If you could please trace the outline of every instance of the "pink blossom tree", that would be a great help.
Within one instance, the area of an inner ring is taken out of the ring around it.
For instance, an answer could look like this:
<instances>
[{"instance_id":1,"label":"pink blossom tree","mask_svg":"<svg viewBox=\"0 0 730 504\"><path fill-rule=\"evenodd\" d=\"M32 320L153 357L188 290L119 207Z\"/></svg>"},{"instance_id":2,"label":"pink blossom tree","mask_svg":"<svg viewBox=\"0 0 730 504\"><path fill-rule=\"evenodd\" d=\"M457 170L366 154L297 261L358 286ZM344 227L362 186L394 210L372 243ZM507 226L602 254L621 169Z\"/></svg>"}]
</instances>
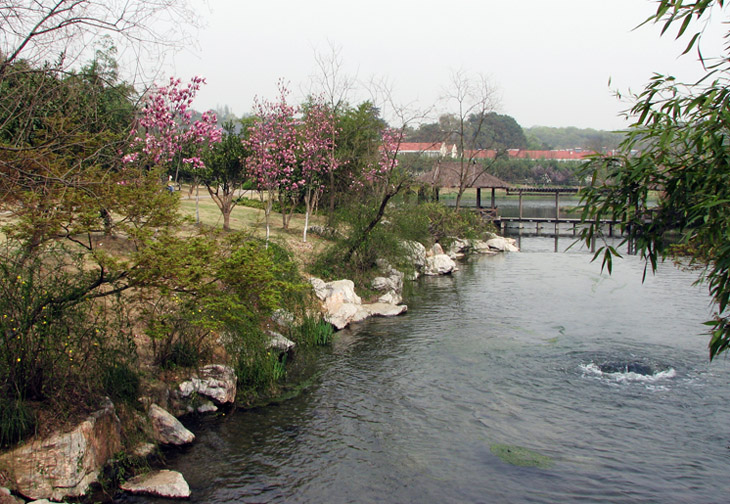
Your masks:
<instances>
[{"instance_id":1,"label":"pink blossom tree","mask_svg":"<svg viewBox=\"0 0 730 504\"><path fill-rule=\"evenodd\" d=\"M205 80L202 76L194 76L184 88L180 79L171 77L167 86L154 86L147 95L142 110L142 116L139 120L139 127L132 132L134 136L130 146L130 152L122 158L125 164L140 162L147 165L164 167L167 172L171 171L171 164L175 164L175 182L177 182L180 164L191 166L194 173L205 166L202 157L204 150L211 145L221 141L222 131L217 125L216 115L212 112L205 112L199 120L193 120L193 110L191 106L198 91ZM199 223L198 209L196 200L196 215Z\"/></svg>"},{"instance_id":2,"label":"pink blossom tree","mask_svg":"<svg viewBox=\"0 0 730 504\"><path fill-rule=\"evenodd\" d=\"M312 209L317 203L323 191L325 182L330 173L337 168L338 163L334 151L337 132L334 115L331 109L319 98L312 101L305 111L304 121L300 131L298 153L299 151L301 176L300 185L303 191L305 204L305 221L303 233L303 242L307 242L307 230Z\"/></svg>"},{"instance_id":3,"label":"pink blossom tree","mask_svg":"<svg viewBox=\"0 0 730 504\"><path fill-rule=\"evenodd\" d=\"M279 82L279 100L275 102L255 99L254 110L258 120L250 129L249 138L245 141L250 154L247 160L249 175L254 181L262 198L266 195L265 208L266 238L267 244L270 236L270 216L275 196L279 195L280 202L284 203L286 194L298 189L301 181L297 176L297 128L298 122L295 118L297 109L287 103L288 90L283 83ZM285 229L288 224L286 208L282 207L283 222Z\"/></svg>"}]
</instances>

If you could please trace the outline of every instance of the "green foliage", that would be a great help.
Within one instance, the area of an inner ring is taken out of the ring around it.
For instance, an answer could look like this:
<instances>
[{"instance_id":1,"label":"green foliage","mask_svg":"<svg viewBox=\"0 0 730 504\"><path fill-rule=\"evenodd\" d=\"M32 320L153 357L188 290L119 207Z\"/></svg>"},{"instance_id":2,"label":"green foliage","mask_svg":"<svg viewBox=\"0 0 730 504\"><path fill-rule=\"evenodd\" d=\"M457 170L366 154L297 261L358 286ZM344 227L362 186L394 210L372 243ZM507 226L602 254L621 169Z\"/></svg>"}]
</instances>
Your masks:
<instances>
[{"instance_id":1,"label":"green foliage","mask_svg":"<svg viewBox=\"0 0 730 504\"><path fill-rule=\"evenodd\" d=\"M672 76L655 75L635 99L631 113L636 119L616 156L595 157L586 167L585 173L593 182L582 194L582 217L588 225L580 237L588 243L602 236L598 220L604 218L619 219L626 238L646 262L646 270L656 271L657 263L671 252L665 237L669 231L680 233L683 249L694 251L698 260L707 262L700 279L706 281L717 308L716 318L706 323L710 328L710 359L730 349L730 316L727 309L730 292L730 161L727 138L730 132L730 90L729 81L730 65L726 55L709 69L705 79L693 84L682 84ZM664 22L663 32L681 20L678 37L690 26L693 18L701 24L713 4L723 5L721 1L687 2L680 0L660 0L656 14L646 22ZM604 245L596 252L610 272L613 257L618 255L615 248ZM653 208L650 199L653 190L660 191ZM698 40L699 30L686 47L691 49Z\"/></svg>"},{"instance_id":2,"label":"green foliage","mask_svg":"<svg viewBox=\"0 0 730 504\"><path fill-rule=\"evenodd\" d=\"M330 343L334 333L333 326L322 319L321 316L313 316L306 313L302 318L301 323L293 329L292 339L300 345L305 346L324 346Z\"/></svg>"},{"instance_id":3,"label":"green foliage","mask_svg":"<svg viewBox=\"0 0 730 504\"><path fill-rule=\"evenodd\" d=\"M465 135L470 138L469 144L481 149L513 149L511 148L522 149L527 147L527 141L522 128L511 116L488 112L481 118L478 114L473 114L466 118L466 128ZM418 128L407 130L407 139L411 142L425 142L439 144L443 142L449 144L458 143L458 141L453 124L456 118L447 114L441 117L438 122L421 124Z\"/></svg>"},{"instance_id":4,"label":"green foliage","mask_svg":"<svg viewBox=\"0 0 730 504\"><path fill-rule=\"evenodd\" d=\"M123 360L128 358L131 343L119 300L113 296L96 300L88 294L100 281L100 272L83 266L83 257L60 247L48 248L43 255L28 256L22 249L11 249L10 245L0 266L0 390L3 396L15 399L52 399L61 394L70 394L71 390L92 400L98 389L99 366L103 362L115 359ZM109 336L115 331L119 331L115 337Z\"/></svg>"},{"instance_id":5,"label":"green foliage","mask_svg":"<svg viewBox=\"0 0 730 504\"><path fill-rule=\"evenodd\" d=\"M546 184L574 186L583 184L582 173L583 162L577 161L564 161L541 159L537 160L506 158L499 158L490 163L487 172L507 182L535 185L542 185Z\"/></svg>"},{"instance_id":6,"label":"green foliage","mask_svg":"<svg viewBox=\"0 0 730 504\"><path fill-rule=\"evenodd\" d=\"M472 239L483 238L485 233L495 231L494 226L490 223L484 220L475 212L467 210L456 210L436 202L419 204L417 211L427 219L428 225L428 233L432 239L443 243L445 238L454 237Z\"/></svg>"},{"instance_id":7,"label":"green foliage","mask_svg":"<svg viewBox=\"0 0 730 504\"><path fill-rule=\"evenodd\" d=\"M237 134L235 122L229 121L223 125L223 135L220 142L211 146L203 157L205 165L203 169L193 169L192 178L197 178L205 185L211 197L220 209L224 219L223 230L230 230L230 214L239 200L234 197L235 193L247 180L246 159L249 153L243 141L247 136L248 132L247 125L245 121Z\"/></svg>"},{"instance_id":8,"label":"green foliage","mask_svg":"<svg viewBox=\"0 0 730 504\"><path fill-rule=\"evenodd\" d=\"M245 358L239 359L235 367L241 389L241 393L250 397L263 393L263 394L270 393L274 388L276 384L286 376L286 370L285 359L279 360L278 352L270 349L260 348L256 349L248 348L245 354Z\"/></svg>"},{"instance_id":9,"label":"green foliage","mask_svg":"<svg viewBox=\"0 0 730 504\"><path fill-rule=\"evenodd\" d=\"M566 149L581 148L599 152L616 149L625 136L620 132L612 132L587 128L534 126L525 130L525 135L534 143L530 147L538 150L547 149Z\"/></svg>"},{"instance_id":10,"label":"green foliage","mask_svg":"<svg viewBox=\"0 0 730 504\"><path fill-rule=\"evenodd\" d=\"M140 378L136 371L133 370L125 363L114 362L102 370L102 384L104 392L110 396L111 400L124 402L131 404L135 402L139 394L140 384Z\"/></svg>"},{"instance_id":11,"label":"green foliage","mask_svg":"<svg viewBox=\"0 0 730 504\"><path fill-rule=\"evenodd\" d=\"M214 341L221 340L236 370L243 394L255 394L268 391L284 374L284 365L270 358L276 353L268 348L269 338L264 329L273 311L282 308L294 311L303 301L308 288L303 282L287 250L270 241L268 248L263 241L251 238L242 233L212 232L188 238L167 236L150 245L140 253L139 281L156 288L139 292L137 299L144 308L140 318L146 322L146 332L152 342L156 360L162 367L189 366L198 364Z\"/></svg>"},{"instance_id":12,"label":"green foliage","mask_svg":"<svg viewBox=\"0 0 730 504\"><path fill-rule=\"evenodd\" d=\"M364 203L353 202L349 207L340 209L339 216L344 235L316 259L312 272L325 278L349 278L359 285L367 285L370 279L377 271L377 263L379 259L387 261L393 266L408 269L414 267L406 261L407 253L402 244L405 239L424 239L427 235L427 228L421 214L414 212L412 206L391 205L381 221L371 228L376 209Z\"/></svg>"},{"instance_id":13,"label":"green foliage","mask_svg":"<svg viewBox=\"0 0 730 504\"><path fill-rule=\"evenodd\" d=\"M27 437L33 433L35 425L35 419L33 415L26 406L22 400L5 397L0 397L0 447L6 447L11 446Z\"/></svg>"}]
</instances>

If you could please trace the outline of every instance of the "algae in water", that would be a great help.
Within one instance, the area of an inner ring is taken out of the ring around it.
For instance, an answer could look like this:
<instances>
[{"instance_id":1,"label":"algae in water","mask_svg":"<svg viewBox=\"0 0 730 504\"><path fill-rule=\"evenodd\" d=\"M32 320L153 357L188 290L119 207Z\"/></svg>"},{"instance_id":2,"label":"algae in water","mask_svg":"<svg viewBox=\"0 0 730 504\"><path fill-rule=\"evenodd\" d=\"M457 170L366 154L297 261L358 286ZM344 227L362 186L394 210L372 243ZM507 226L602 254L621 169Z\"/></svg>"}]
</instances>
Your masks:
<instances>
[{"instance_id":1,"label":"algae in water","mask_svg":"<svg viewBox=\"0 0 730 504\"><path fill-rule=\"evenodd\" d=\"M527 448L514 445L498 444L492 444L490 448L491 452L505 462L514 465L524 467L537 467L542 469L546 469L552 467L554 462L552 458L541 454Z\"/></svg>"}]
</instances>

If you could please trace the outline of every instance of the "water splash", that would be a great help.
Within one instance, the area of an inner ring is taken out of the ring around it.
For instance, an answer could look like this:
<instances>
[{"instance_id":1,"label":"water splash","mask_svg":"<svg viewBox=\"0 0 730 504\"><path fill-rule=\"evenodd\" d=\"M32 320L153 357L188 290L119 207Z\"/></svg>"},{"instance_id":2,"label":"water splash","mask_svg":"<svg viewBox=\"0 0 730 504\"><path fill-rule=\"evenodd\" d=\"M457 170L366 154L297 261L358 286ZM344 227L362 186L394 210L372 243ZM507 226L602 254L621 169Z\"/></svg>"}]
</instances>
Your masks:
<instances>
[{"instance_id":1,"label":"water splash","mask_svg":"<svg viewBox=\"0 0 730 504\"><path fill-rule=\"evenodd\" d=\"M661 381L670 380L678 376L676 371L673 367L660 368L641 362L607 362L601 363L591 362L587 364L581 364L580 367L584 376L591 376L606 379L616 383L635 383L654 384Z\"/></svg>"}]
</instances>

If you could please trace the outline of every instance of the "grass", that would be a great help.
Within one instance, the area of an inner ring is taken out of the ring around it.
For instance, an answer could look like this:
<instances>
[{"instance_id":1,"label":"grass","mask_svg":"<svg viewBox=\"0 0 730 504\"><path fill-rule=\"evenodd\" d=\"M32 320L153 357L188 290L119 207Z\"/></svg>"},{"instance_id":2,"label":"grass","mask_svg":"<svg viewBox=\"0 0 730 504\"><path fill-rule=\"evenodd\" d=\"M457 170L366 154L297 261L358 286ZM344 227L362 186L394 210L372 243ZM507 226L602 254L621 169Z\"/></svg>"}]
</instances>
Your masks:
<instances>
[{"instance_id":1,"label":"grass","mask_svg":"<svg viewBox=\"0 0 730 504\"><path fill-rule=\"evenodd\" d=\"M313 259L329 242L311 233L307 233L307 243L302 243L302 237L305 218L304 214L294 214L290 221L288 229L282 229L282 214L272 211L270 218L270 226L271 240L285 245L292 253L299 265L310 264ZM259 238L264 238L266 230L264 210L241 205L237 205L231 213L230 222L231 230L246 231ZM201 190L198 202L198 213L201 225L220 229L223 225L223 217L218 207L205 191ZM195 195L188 197L188 188L183 185L183 190L175 193L181 198L180 205L180 210L183 215L191 219L190 230L194 229L196 218L196 202ZM324 224L326 218L321 215L311 215L309 225ZM255 195L248 194L252 199Z\"/></svg>"}]
</instances>

